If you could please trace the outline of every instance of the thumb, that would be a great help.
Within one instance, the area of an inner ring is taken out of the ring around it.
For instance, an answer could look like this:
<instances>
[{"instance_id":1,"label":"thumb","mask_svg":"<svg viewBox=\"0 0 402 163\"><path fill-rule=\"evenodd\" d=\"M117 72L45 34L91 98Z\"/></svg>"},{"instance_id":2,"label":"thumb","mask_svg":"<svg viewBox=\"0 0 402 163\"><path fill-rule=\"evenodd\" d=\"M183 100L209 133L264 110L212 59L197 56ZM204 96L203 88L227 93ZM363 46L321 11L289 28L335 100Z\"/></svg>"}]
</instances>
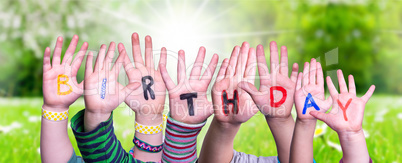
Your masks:
<instances>
[{"instance_id":1,"label":"thumb","mask_svg":"<svg viewBox=\"0 0 402 163\"><path fill-rule=\"evenodd\" d=\"M124 97L125 98L120 98L120 102L119 103L123 102L128 95L129 95L135 90L141 86L142 85L138 82L133 82L135 83L130 83L120 91L120 97Z\"/></svg>"},{"instance_id":2,"label":"thumb","mask_svg":"<svg viewBox=\"0 0 402 163\"><path fill-rule=\"evenodd\" d=\"M238 86L238 87L242 89L252 96L258 95L262 95L256 87L252 84L248 82L243 81L239 83Z\"/></svg>"},{"instance_id":3,"label":"thumb","mask_svg":"<svg viewBox=\"0 0 402 163\"><path fill-rule=\"evenodd\" d=\"M310 111L309 114L318 119L326 123L327 123L328 119L329 118L327 114L322 112L316 111Z\"/></svg>"}]
</instances>

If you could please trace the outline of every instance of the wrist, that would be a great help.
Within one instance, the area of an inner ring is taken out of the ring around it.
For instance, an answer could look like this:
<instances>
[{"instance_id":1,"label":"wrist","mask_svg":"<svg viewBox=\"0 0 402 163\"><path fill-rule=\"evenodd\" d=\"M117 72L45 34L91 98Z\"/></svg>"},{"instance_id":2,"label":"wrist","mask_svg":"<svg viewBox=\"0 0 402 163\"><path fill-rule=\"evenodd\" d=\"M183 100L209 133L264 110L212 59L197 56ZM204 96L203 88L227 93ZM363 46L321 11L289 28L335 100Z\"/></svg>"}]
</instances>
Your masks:
<instances>
[{"instance_id":1,"label":"wrist","mask_svg":"<svg viewBox=\"0 0 402 163\"><path fill-rule=\"evenodd\" d=\"M315 119L302 119L296 118L296 124L300 125L301 126L314 126L315 128L317 120Z\"/></svg>"},{"instance_id":2,"label":"wrist","mask_svg":"<svg viewBox=\"0 0 402 163\"><path fill-rule=\"evenodd\" d=\"M158 114L137 114L136 112L135 117L135 121L138 123L145 125L158 125L162 123L163 121L163 115L162 113Z\"/></svg>"},{"instance_id":3,"label":"wrist","mask_svg":"<svg viewBox=\"0 0 402 163\"><path fill-rule=\"evenodd\" d=\"M44 110L56 112L63 112L69 110L69 106L60 106L62 105L58 106L52 105L43 104L42 107Z\"/></svg>"},{"instance_id":4,"label":"wrist","mask_svg":"<svg viewBox=\"0 0 402 163\"><path fill-rule=\"evenodd\" d=\"M226 122L222 122L218 120L216 120L217 127L222 131L234 130L238 130L240 128L241 124L242 123L234 123Z\"/></svg>"},{"instance_id":5,"label":"wrist","mask_svg":"<svg viewBox=\"0 0 402 163\"><path fill-rule=\"evenodd\" d=\"M362 129L355 131L342 131L338 132L338 136L341 142L342 141L353 142L361 140L365 140L365 138L364 133Z\"/></svg>"},{"instance_id":6,"label":"wrist","mask_svg":"<svg viewBox=\"0 0 402 163\"><path fill-rule=\"evenodd\" d=\"M281 123L279 124L290 122L294 122L294 120L292 116L293 115L290 115L286 117L273 117L265 116L266 121L269 123Z\"/></svg>"}]
</instances>

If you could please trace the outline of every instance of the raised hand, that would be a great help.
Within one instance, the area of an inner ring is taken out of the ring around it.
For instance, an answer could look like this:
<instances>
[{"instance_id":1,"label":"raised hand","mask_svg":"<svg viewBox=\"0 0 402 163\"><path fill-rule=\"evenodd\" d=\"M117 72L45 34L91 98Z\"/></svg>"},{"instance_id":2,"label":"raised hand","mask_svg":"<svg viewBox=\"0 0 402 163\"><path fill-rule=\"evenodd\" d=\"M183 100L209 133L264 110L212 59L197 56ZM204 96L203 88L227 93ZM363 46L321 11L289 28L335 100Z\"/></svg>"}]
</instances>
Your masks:
<instances>
[{"instance_id":1,"label":"raised hand","mask_svg":"<svg viewBox=\"0 0 402 163\"><path fill-rule=\"evenodd\" d=\"M60 63L62 50L63 39L62 37L58 37L53 54L53 62L50 61L51 56L51 52L49 47L46 48L43 59L43 95L44 99L43 110L54 112L64 112L68 110L70 105L76 101L83 93L83 83L78 84L76 78L77 72L79 69L88 48L88 43L84 42L74 60L73 58L78 42L78 36L74 35L70 44L64 56L62 63ZM43 116L41 123L41 136L40 147L41 159L43 163L54 162L67 162L73 154L73 148L70 141L67 130L68 120L54 121L48 119Z\"/></svg>"},{"instance_id":2,"label":"raised hand","mask_svg":"<svg viewBox=\"0 0 402 163\"><path fill-rule=\"evenodd\" d=\"M204 63L205 53L206 51L204 47L200 47L196 60L191 72L189 80L186 76L185 53L182 49L178 53L177 78L178 83L176 86L170 77L167 71L165 62L160 63L159 67L160 67L163 79L169 92L169 96L170 114L172 118L178 121L190 124L195 124L203 122L213 113L213 108L211 102L208 101L207 96L207 89L209 85L216 68L218 60L218 55L214 54L208 66L201 77L201 71L203 67ZM162 54L166 56L166 49L162 47Z\"/></svg>"},{"instance_id":3,"label":"raised hand","mask_svg":"<svg viewBox=\"0 0 402 163\"><path fill-rule=\"evenodd\" d=\"M66 51L62 63L60 63L62 50L63 41L63 37L58 37L55 48L53 54L53 59L52 63L50 62L51 52L49 47L47 47L44 54L43 69L43 89L44 103L43 108L47 110L59 111L60 112L68 110L69 106L74 102L82 95L83 91L83 83L78 83L76 77L81 64L88 48L88 43L84 42L80 50L73 61L73 56L75 52L79 39L77 35L74 35L67 50Z\"/></svg>"},{"instance_id":4,"label":"raised hand","mask_svg":"<svg viewBox=\"0 0 402 163\"><path fill-rule=\"evenodd\" d=\"M111 66L113 61L115 49L115 42L111 42L108 49L107 53L105 58L106 49L106 45L102 45L98 54L94 68L93 70L92 65L93 55L90 51L87 58L85 73L85 81L84 83L85 93L84 97L86 109L85 110L85 116L95 120L99 123L105 120L110 117L110 113L122 103L129 94L140 86L140 84L132 81L125 87L118 82L118 76L126 55L125 51L121 51L113 67ZM98 124L91 121L88 121L85 125L86 130L90 130L95 128ZM122 47L122 44L118 45ZM96 117L101 117L99 119ZM84 119L87 121L87 118Z\"/></svg>"},{"instance_id":5,"label":"raised hand","mask_svg":"<svg viewBox=\"0 0 402 163\"><path fill-rule=\"evenodd\" d=\"M137 33L132 34L132 49L134 61L135 69L127 56L124 60L125 68L127 72L129 81L132 82L140 82L142 86L138 89L133 92L125 99L125 103L136 113L136 117L140 116L148 116L153 119L157 117L161 118L164 107L165 100L166 94L166 89L165 84L162 79L159 66L155 71L154 65L152 45L152 39L149 35L145 37L145 65L142 57L141 52L139 37ZM166 63L166 53L162 53L159 62L162 63ZM119 51L126 51L123 45L119 46ZM138 121L137 117L135 121Z\"/></svg>"},{"instance_id":6,"label":"raised hand","mask_svg":"<svg viewBox=\"0 0 402 163\"><path fill-rule=\"evenodd\" d=\"M322 68L320 63L313 58L310 66L308 62L305 63L303 73L299 73L297 80L296 90L295 95L295 103L297 114L297 119L302 120L315 120L317 119L308 113L313 110L316 110L324 113L330 108L332 101L331 97L326 100L325 99L324 84L323 73Z\"/></svg>"},{"instance_id":7,"label":"raised hand","mask_svg":"<svg viewBox=\"0 0 402 163\"><path fill-rule=\"evenodd\" d=\"M289 79L288 64L288 59L287 48L284 46L281 47L281 63L279 64L278 50L276 42L272 41L270 44L270 72L269 72L265 57L264 50L262 45L257 45L257 60L260 79L260 86L259 91L252 83L246 82L241 82L240 87L249 93L258 107L262 113L268 117L279 118L285 118L291 116L291 110L293 105L294 99L294 94L295 90L298 71L298 65L294 62L292 70L291 76Z\"/></svg>"},{"instance_id":8,"label":"raised hand","mask_svg":"<svg viewBox=\"0 0 402 163\"><path fill-rule=\"evenodd\" d=\"M339 133L356 132L362 131L362 125L365 107L365 105L368 101L372 95L375 89L374 85L371 86L364 96L360 98L356 96L356 90L353 75L349 75L349 91L346 84L342 71L338 69L337 73L340 90L340 95L334 85L330 77L327 77L327 83L333 102L332 108L330 112L326 114L327 113L313 111L309 114L324 122L330 127L334 130Z\"/></svg>"},{"instance_id":9,"label":"raised hand","mask_svg":"<svg viewBox=\"0 0 402 163\"><path fill-rule=\"evenodd\" d=\"M238 88L238 84L243 81L254 83L255 74L256 70L256 58L255 49L249 48L249 44L246 42L244 42L241 47L237 46L233 49L229 62L228 60L224 60L217 77L216 81L212 90L212 101L213 99L215 118L220 122L234 124L240 124L245 122L258 112L258 110L250 95L243 90Z\"/></svg>"}]
</instances>

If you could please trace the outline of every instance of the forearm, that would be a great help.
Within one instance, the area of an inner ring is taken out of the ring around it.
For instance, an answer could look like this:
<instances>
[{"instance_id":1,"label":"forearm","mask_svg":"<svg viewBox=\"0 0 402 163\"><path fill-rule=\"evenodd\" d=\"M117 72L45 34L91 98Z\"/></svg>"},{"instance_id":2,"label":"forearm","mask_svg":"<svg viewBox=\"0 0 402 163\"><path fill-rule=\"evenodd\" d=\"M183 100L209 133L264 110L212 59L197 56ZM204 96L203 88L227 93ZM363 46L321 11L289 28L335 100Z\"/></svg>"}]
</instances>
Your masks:
<instances>
[{"instance_id":1,"label":"forearm","mask_svg":"<svg viewBox=\"0 0 402 163\"><path fill-rule=\"evenodd\" d=\"M41 153L41 158L42 162L67 162L70 158L72 156L73 150L67 131L68 119L60 121L53 121L46 119L42 116L41 125L41 139L40 143ZM48 111L60 112L63 111L68 110L68 108L54 108L48 107L44 105L43 108Z\"/></svg>"},{"instance_id":2,"label":"forearm","mask_svg":"<svg viewBox=\"0 0 402 163\"><path fill-rule=\"evenodd\" d=\"M146 134L139 132L136 129L135 133L135 137L141 140L142 141L147 143L153 146L158 146L162 144L163 142L163 131L160 132L155 134ZM144 115L136 114L135 117L135 121L139 124L149 126L157 126L163 123L163 121L162 114L152 115ZM135 158L144 161L152 161L157 162L161 160L162 152L154 153L147 152L139 149L140 148L134 148L134 154Z\"/></svg>"},{"instance_id":3,"label":"forearm","mask_svg":"<svg viewBox=\"0 0 402 163\"><path fill-rule=\"evenodd\" d=\"M127 153L125 151L122 147L120 141L116 137L114 132L113 123L113 119L112 115L105 121L100 123L92 130L87 133L84 129L84 114L87 113L83 110L75 115L71 120L71 127L77 141L78 148L79 148L83 158L87 162L103 162L133 162L133 157Z\"/></svg>"},{"instance_id":4,"label":"forearm","mask_svg":"<svg viewBox=\"0 0 402 163\"><path fill-rule=\"evenodd\" d=\"M196 124L189 124L185 123L175 120L169 116L167 120L164 149L162 156L163 162L191 162L193 163L197 161L197 137L203 126L205 125L206 121Z\"/></svg>"},{"instance_id":5,"label":"forearm","mask_svg":"<svg viewBox=\"0 0 402 163\"><path fill-rule=\"evenodd\" d=\"M279 161L285 163L289 162L290 153L290 149L292 140L293 130L294 132L295 123L291 115L287 118L270 118L266 117L266 120L269 126L274 138L276 144Z\"/></svg>"},{"instance_id":6,"label":"forearm","mask_svg":"<svg viewBox=\"0 0 402 163\"><path fill-rule=\"evenodd\" d=\"M112 113L104 113L92 112L87 109L85 109L84 118L84 128L86 132L89 132L93 130L102 122L106 121L110 118L111 114Z\"/></svg>"},{"instance_id":7,"label":"forearm","mask_svg":"<svg viewBox=\"0 0 402 163\"><path fill-rule=\"evenodd\" d=\"M302 121L298 120L297 118L296 122L292 141L290 155L290 162L313 162L313 141L315 128L316 124L316 120Z\"/></svg>"},{"instance_id":8,"label":"forearm","mask_svg":"<svg viewBox=\"0 0 402 163\"><path fill-rule=\"evenodd\" d=\"M343 153L343 162L346 163L360 162L365 163L363 162L369 163L370 159L364 135L363 130L356 132L342 133L338 133L338 135L342 149Z\"/></svg>"},{"instance_id":9,"label":"forearm","mask_svg":"<svg viewBox=\"0 0 402 163\"><path fill-rule=\"evenodd\" d=\"M241 124L234 125L232 124L222 124L220 123L214 118L205 137L204 141L200 155L199 161L200 163L209 162L229 162L232 160L233 156L233 143L235 136L239 129Z\"/></svg>"}]
</instances>

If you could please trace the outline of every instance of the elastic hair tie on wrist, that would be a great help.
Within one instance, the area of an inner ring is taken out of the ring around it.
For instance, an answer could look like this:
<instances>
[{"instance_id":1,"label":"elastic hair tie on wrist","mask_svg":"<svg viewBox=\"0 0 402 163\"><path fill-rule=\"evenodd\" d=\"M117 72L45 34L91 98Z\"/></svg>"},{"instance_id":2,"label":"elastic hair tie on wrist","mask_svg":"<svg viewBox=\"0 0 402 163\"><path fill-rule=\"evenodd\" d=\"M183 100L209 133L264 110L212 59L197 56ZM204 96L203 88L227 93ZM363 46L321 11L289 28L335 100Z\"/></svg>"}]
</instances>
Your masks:
<instances>
[{"instance_id":1,"label":"elastic hair tie on wrist","mask_svg":"<svg viewBox=\"0 0 402 163\"><path fill-rule=\"evenodd\" d=\"M162 151L163 147L163 142L162 144L157 146L153 146L147 143L142 141L136 137L134 136L133 142L137 148L143 151L151 153L157 153L161 151Z\"/></svg>"},{"instance_id":2,"label":"elastic hair tie on wrist","mask_svg":"<svg viewBox=\"0 0 402 163\"><path fill-rule=\"evenodd\" d=\"M42 108L42 117L51 121L60 121L68 119L68 110L63 112L59 112L49 111Z\"/></svg>"}]
</instances>

